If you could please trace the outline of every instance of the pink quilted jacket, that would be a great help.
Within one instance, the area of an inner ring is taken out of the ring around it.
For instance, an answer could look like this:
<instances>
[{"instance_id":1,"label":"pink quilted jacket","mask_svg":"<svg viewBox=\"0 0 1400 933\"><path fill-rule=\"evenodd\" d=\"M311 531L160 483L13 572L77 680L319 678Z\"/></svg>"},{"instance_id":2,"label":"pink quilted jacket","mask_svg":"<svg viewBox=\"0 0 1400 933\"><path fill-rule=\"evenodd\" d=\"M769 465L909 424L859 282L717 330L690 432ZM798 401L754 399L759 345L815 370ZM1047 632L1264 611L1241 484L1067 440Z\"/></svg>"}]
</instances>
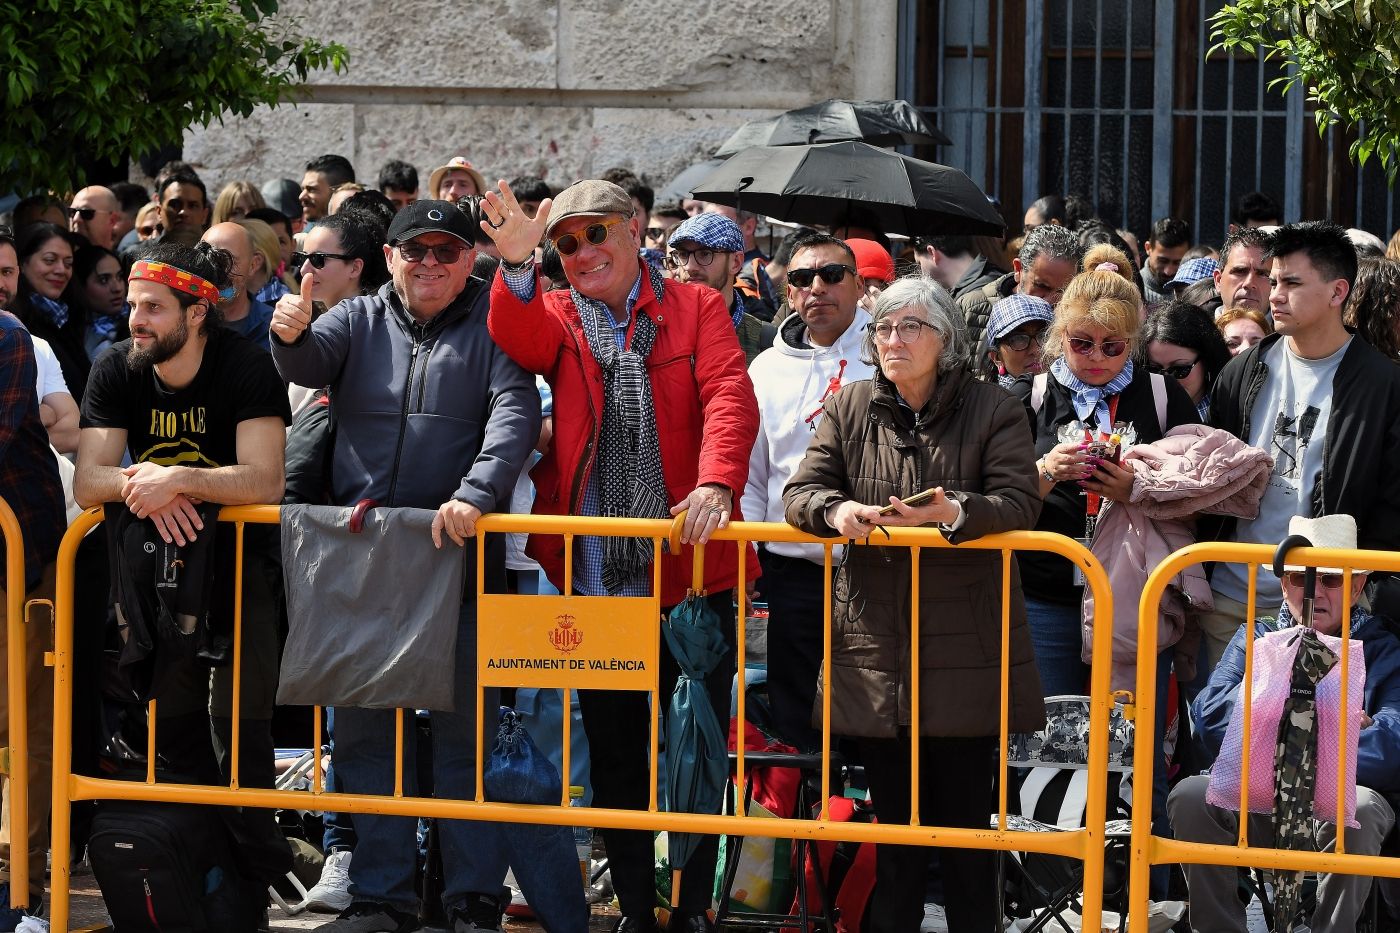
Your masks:
<instances>
[{"instance_id":1,"label":"pink quilted jacket","mask_svg":"<svg viewBox=\"0 0 1400 933\"><path fill-rule=\"evenodd\" d=\"M1135 472L1130 503L1107 503L1098 523L1091 550L1107 569L1114 598L1113 629L1113 689L1134 689L1139 600L1150 572L1173 552L1195 542L1195 515L1218 514L1247 519L1255 518L1273 465L1270 456L1224 431L1196 424L1173 427L1161 441L1128 448L1122 462ZM1211 591L1202 566L1192 565L1176 576L1167 588L1160 607L1157 647L1159 652L1181 642L1190 615L1213 609ZM1094 634L1094 600L1086 587L1083 601L1084 661L1091 660ZM1194 645L1184 644L1177 658L1179 678L1194 677Z\"/></svg>"}]
</instances>

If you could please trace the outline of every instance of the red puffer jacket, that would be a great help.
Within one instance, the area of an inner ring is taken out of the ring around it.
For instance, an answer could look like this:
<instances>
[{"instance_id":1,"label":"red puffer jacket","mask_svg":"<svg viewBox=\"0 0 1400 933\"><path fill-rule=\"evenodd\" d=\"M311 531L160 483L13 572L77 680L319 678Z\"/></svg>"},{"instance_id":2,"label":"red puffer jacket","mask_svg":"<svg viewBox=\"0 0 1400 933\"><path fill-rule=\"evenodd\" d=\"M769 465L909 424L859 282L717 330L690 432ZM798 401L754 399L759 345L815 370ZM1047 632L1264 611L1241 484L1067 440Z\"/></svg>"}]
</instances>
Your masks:
<instances>
[{"instance_id":1,"label":"red puffer jacket","mask_svg":"<svg viewBox=\"0 0 1400 933\"><path fill-rule=\"evenodd\" d=\"M663 474L671 504L682 502L699 484L718 483L733 491L734 520L740 520L739 507L758 424L757 403L731 319L720 295L709 288L666 280L661 303L644 280L634 313L651 315L657 326L657 338L647 363L653 393ZM530 473L536 488L535 514L577 514L589 470L594 468L604 400L604 371L588 349L580 318L568 291L537 292L533 300L522 304L498 273L492 287L488 327L493 338L510 357L527 370L544 376L553 393L554 434L551 448ZM706 547L705 586L710 592L736 586L738 573L736 544L718 541ZM680 555L662 557L663 606L682 601L691 580L692 549L686 546ZM531 535L526 553L540 563L552 583L563 589L563 537ZM749 580L761 572L751 546L747 556Z\"/></svg>"}]
</instances>

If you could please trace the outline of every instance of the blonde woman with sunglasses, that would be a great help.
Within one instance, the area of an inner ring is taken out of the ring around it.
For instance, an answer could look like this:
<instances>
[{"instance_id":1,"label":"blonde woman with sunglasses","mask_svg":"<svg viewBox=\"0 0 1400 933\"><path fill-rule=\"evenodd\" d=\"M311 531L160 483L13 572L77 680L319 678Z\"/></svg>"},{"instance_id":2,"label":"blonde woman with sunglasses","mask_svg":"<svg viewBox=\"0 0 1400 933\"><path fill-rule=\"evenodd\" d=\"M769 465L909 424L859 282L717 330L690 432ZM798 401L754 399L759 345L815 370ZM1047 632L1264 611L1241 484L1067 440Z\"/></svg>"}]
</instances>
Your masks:
<instances>
[{"instance_id":1,"label":"blonde woman with sunglasses","mask_svg":"<svg viewBox=\"0 0 1400 933\"><path fill-rule=\"evenodd\" d=\"M1104 500L1125 501L1132 489L1132 474L1109 460L1095 456L1082 436L1061 442L1060 431L1076 420L1111 435L1114 423L1132 424L1139 442L1157 441L1173 426L1200 421L1189 396L1175 380L1164 379L1133 363L1141 338L1138 290L1110 263L1100 263L1070 280L1045 339L1044 372L1033 380L1022 380L1014 389L1026 402L1035 439L1039 488L1045 503L1035 530L1058 532L1088 544ZM1045 695L1087 694L1088 666L1081 661L1080 607L1083 585L1070 561L1048 554L1024 553L1020 560L1033 640Z\"/></svg>"}]
</instances>

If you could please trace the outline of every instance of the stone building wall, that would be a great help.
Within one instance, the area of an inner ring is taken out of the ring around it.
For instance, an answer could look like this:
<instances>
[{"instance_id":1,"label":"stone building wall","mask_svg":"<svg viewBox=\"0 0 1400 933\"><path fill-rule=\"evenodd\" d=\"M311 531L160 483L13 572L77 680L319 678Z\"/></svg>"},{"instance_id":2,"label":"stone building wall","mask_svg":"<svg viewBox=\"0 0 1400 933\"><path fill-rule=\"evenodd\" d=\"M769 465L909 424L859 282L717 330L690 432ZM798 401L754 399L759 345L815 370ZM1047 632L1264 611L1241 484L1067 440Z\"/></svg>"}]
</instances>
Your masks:
<instances>
[{"instance_id":1,"label":"stone building wall","mask_svg":"<svg viewBox=\"0 0 1400 933\"><path fill-rule=\"evenodd\" d=\"M712 0L688 4L659 0L287 0L282 9L300 19L303 33L342 42L352 51L348 73L314 75L304 101L187 132L183 151L214 191L232 179L300 178L306 160L327 151L348 155L362 180L371 184L384 161L401 157L418 167L425 185L428 170L455 155L465 155L491 179L534 171L558 187L617 165L629 166L658 187L691 163L704 158L743 122L828 97L891 98L895 84L896 0Z\"/></svg>"}]
</instances>

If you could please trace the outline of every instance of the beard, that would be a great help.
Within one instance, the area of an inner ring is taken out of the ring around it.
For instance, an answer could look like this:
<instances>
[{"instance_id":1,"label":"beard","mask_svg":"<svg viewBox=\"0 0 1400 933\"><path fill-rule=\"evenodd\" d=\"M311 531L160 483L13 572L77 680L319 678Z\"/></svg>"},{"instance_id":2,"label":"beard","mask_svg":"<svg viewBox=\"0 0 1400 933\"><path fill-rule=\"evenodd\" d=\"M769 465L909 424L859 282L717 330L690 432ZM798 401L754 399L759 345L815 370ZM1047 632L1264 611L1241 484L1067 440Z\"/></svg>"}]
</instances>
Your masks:
<instances>
[{"instance_id":1,"label":"beard","mask_svg":"<svg viewBox=\"0 0 1400 933\"><path fill-rule=\"evenodd\" d=\"M189 330L183 314L176 326L170 333L162 336L152 335L147 332L133 333L133 338L137 336L155 336L154 341L149 347L142 349L133 342L127 353L127 365L130 370L140 372L167 361L174 357L184 346L188 340Z\"/></svg>"}]
</instances>

